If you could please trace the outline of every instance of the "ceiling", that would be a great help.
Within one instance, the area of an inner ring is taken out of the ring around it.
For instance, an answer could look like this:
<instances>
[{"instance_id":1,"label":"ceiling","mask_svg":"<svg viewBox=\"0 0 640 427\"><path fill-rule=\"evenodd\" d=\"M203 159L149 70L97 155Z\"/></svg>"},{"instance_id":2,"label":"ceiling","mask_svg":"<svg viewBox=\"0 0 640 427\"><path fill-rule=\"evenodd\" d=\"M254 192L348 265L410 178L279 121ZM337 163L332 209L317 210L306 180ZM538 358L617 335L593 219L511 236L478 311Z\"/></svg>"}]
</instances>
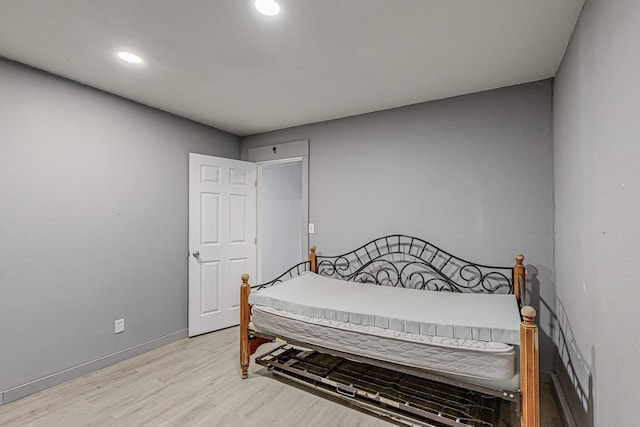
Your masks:
<instances>
[{"instance_id":1,"label":"ceiling","mask_svg":"<svg viewBox=\"0 0 640 427\"><path fill-rule=\"evenodd\" d=\"M273 18L258 14L250 0L0 0L0 55L156 108L167 111L241 136L549 78L555 74L585 0L278 0L282 12ZM123 49L137 54L145 60L141 65L126 64L115 55Z\"/></svg>"}]
</instances>

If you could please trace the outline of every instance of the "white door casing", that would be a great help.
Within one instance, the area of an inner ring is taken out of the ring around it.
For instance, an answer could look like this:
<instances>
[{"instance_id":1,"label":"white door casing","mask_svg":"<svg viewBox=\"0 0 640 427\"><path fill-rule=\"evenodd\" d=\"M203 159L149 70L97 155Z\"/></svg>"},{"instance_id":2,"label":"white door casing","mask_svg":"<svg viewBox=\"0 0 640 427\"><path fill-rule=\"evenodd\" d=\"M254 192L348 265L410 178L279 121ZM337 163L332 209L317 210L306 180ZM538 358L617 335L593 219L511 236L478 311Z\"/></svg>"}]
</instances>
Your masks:
<instances>
[{"instance_id":1,"label":"white door casing","mask_svg":"<svg viewBox=\"0 0 640 427\"><path fill-rule=\"evenodd\" d=\"M254 163L189 153L189 261L188 334L193 336L239 324L239 291L243 272L255 277L256 265L256 167Z\"/></svg>"}]
</instances>

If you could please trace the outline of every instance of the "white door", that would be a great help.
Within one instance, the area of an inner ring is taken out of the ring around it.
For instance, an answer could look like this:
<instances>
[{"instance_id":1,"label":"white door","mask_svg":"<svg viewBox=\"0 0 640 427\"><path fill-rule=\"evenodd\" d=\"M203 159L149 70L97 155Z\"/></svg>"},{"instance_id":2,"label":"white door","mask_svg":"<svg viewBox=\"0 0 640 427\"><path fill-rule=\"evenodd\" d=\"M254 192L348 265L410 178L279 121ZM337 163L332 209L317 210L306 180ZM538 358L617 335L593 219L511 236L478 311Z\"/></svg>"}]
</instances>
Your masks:
<instances>
[{"instance_id":1,"label":"white door","mask_svg":"<svg viewBox=\"0 0 640 427\"><path fill-rule=\"evenodd\" d=\"M246 273L255 278L256 264L256 167L254 163L189 153L189 304L189 337L239 324L239 292L242 274Z\"/></svg>"}]
</instances>

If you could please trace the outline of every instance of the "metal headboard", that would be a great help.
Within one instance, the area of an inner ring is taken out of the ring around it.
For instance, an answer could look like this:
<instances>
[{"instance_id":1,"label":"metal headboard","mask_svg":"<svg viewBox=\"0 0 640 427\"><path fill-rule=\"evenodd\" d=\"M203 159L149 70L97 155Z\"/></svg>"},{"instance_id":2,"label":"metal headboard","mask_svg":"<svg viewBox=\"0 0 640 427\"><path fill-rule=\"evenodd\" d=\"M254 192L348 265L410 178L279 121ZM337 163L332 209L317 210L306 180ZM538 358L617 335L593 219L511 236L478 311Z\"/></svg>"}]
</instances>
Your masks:
<instances>
[{"instance_id":1,"label":"metal headboard","mask_svg":"<svg viewBox=\"0 0 640 427\"><path fill-rule=\"evenodd\" d=\"M305 261L295 265L291 268L276 278L268 282L257 285L250 286L252 290L258 290L269 287L278 283L283 282L300 275L307 271L311 271L310 261Z\"/></svg>"},{"instance_id":2,"label":"metal headboard","mask_svg":"<svg viewBox=\"0 0 640 427\"><path fill-rule=\"evenodd\" d=\"M388 286L440 291L480 293L490 293L513 294L513 267L499 267L476 264L457 257L424 240L406 235L395 234L376 239L350 252L336 256L325 256L317 255L317 274L342 280ZM260 289L289 279L311 270L311 262L305 261L293 267L272 281L251 288Z\"/></svg>"},{"instance_id":3,"label":"metal headboard","mask_svg":"<svg viewBox=\"0 0 640 427\"><path fill-rule=\"evenodd\" d=\"M396 234L376 239L355 250L339 256L317 256L317 274L338 279L388 286L453 292L494 293L513 294L513 268L488 266L473 263L457 257L422 239L404 235Z\"/></svg>"}]
</instances>

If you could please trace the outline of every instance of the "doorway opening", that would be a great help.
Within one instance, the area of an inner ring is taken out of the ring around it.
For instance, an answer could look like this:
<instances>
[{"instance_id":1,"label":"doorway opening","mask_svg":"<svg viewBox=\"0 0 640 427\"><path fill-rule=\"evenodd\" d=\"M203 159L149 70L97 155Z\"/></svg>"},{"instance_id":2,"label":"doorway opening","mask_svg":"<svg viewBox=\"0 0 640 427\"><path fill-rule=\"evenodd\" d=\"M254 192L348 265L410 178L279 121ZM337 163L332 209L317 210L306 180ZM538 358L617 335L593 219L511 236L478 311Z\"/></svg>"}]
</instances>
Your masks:
<instances>
[{"instance_id":1,"label":"doorway opening","mask_svg":"<svg viewBox=\"0 0 640 427\"><path fill-rule=\"evenodd\" d=\"M309 242L308 227L308 140L258 147L249 150L249 161L257 163L257 283L262 283L275 278L293 265L307 259Z\"/></svg>"}]
</instances>

